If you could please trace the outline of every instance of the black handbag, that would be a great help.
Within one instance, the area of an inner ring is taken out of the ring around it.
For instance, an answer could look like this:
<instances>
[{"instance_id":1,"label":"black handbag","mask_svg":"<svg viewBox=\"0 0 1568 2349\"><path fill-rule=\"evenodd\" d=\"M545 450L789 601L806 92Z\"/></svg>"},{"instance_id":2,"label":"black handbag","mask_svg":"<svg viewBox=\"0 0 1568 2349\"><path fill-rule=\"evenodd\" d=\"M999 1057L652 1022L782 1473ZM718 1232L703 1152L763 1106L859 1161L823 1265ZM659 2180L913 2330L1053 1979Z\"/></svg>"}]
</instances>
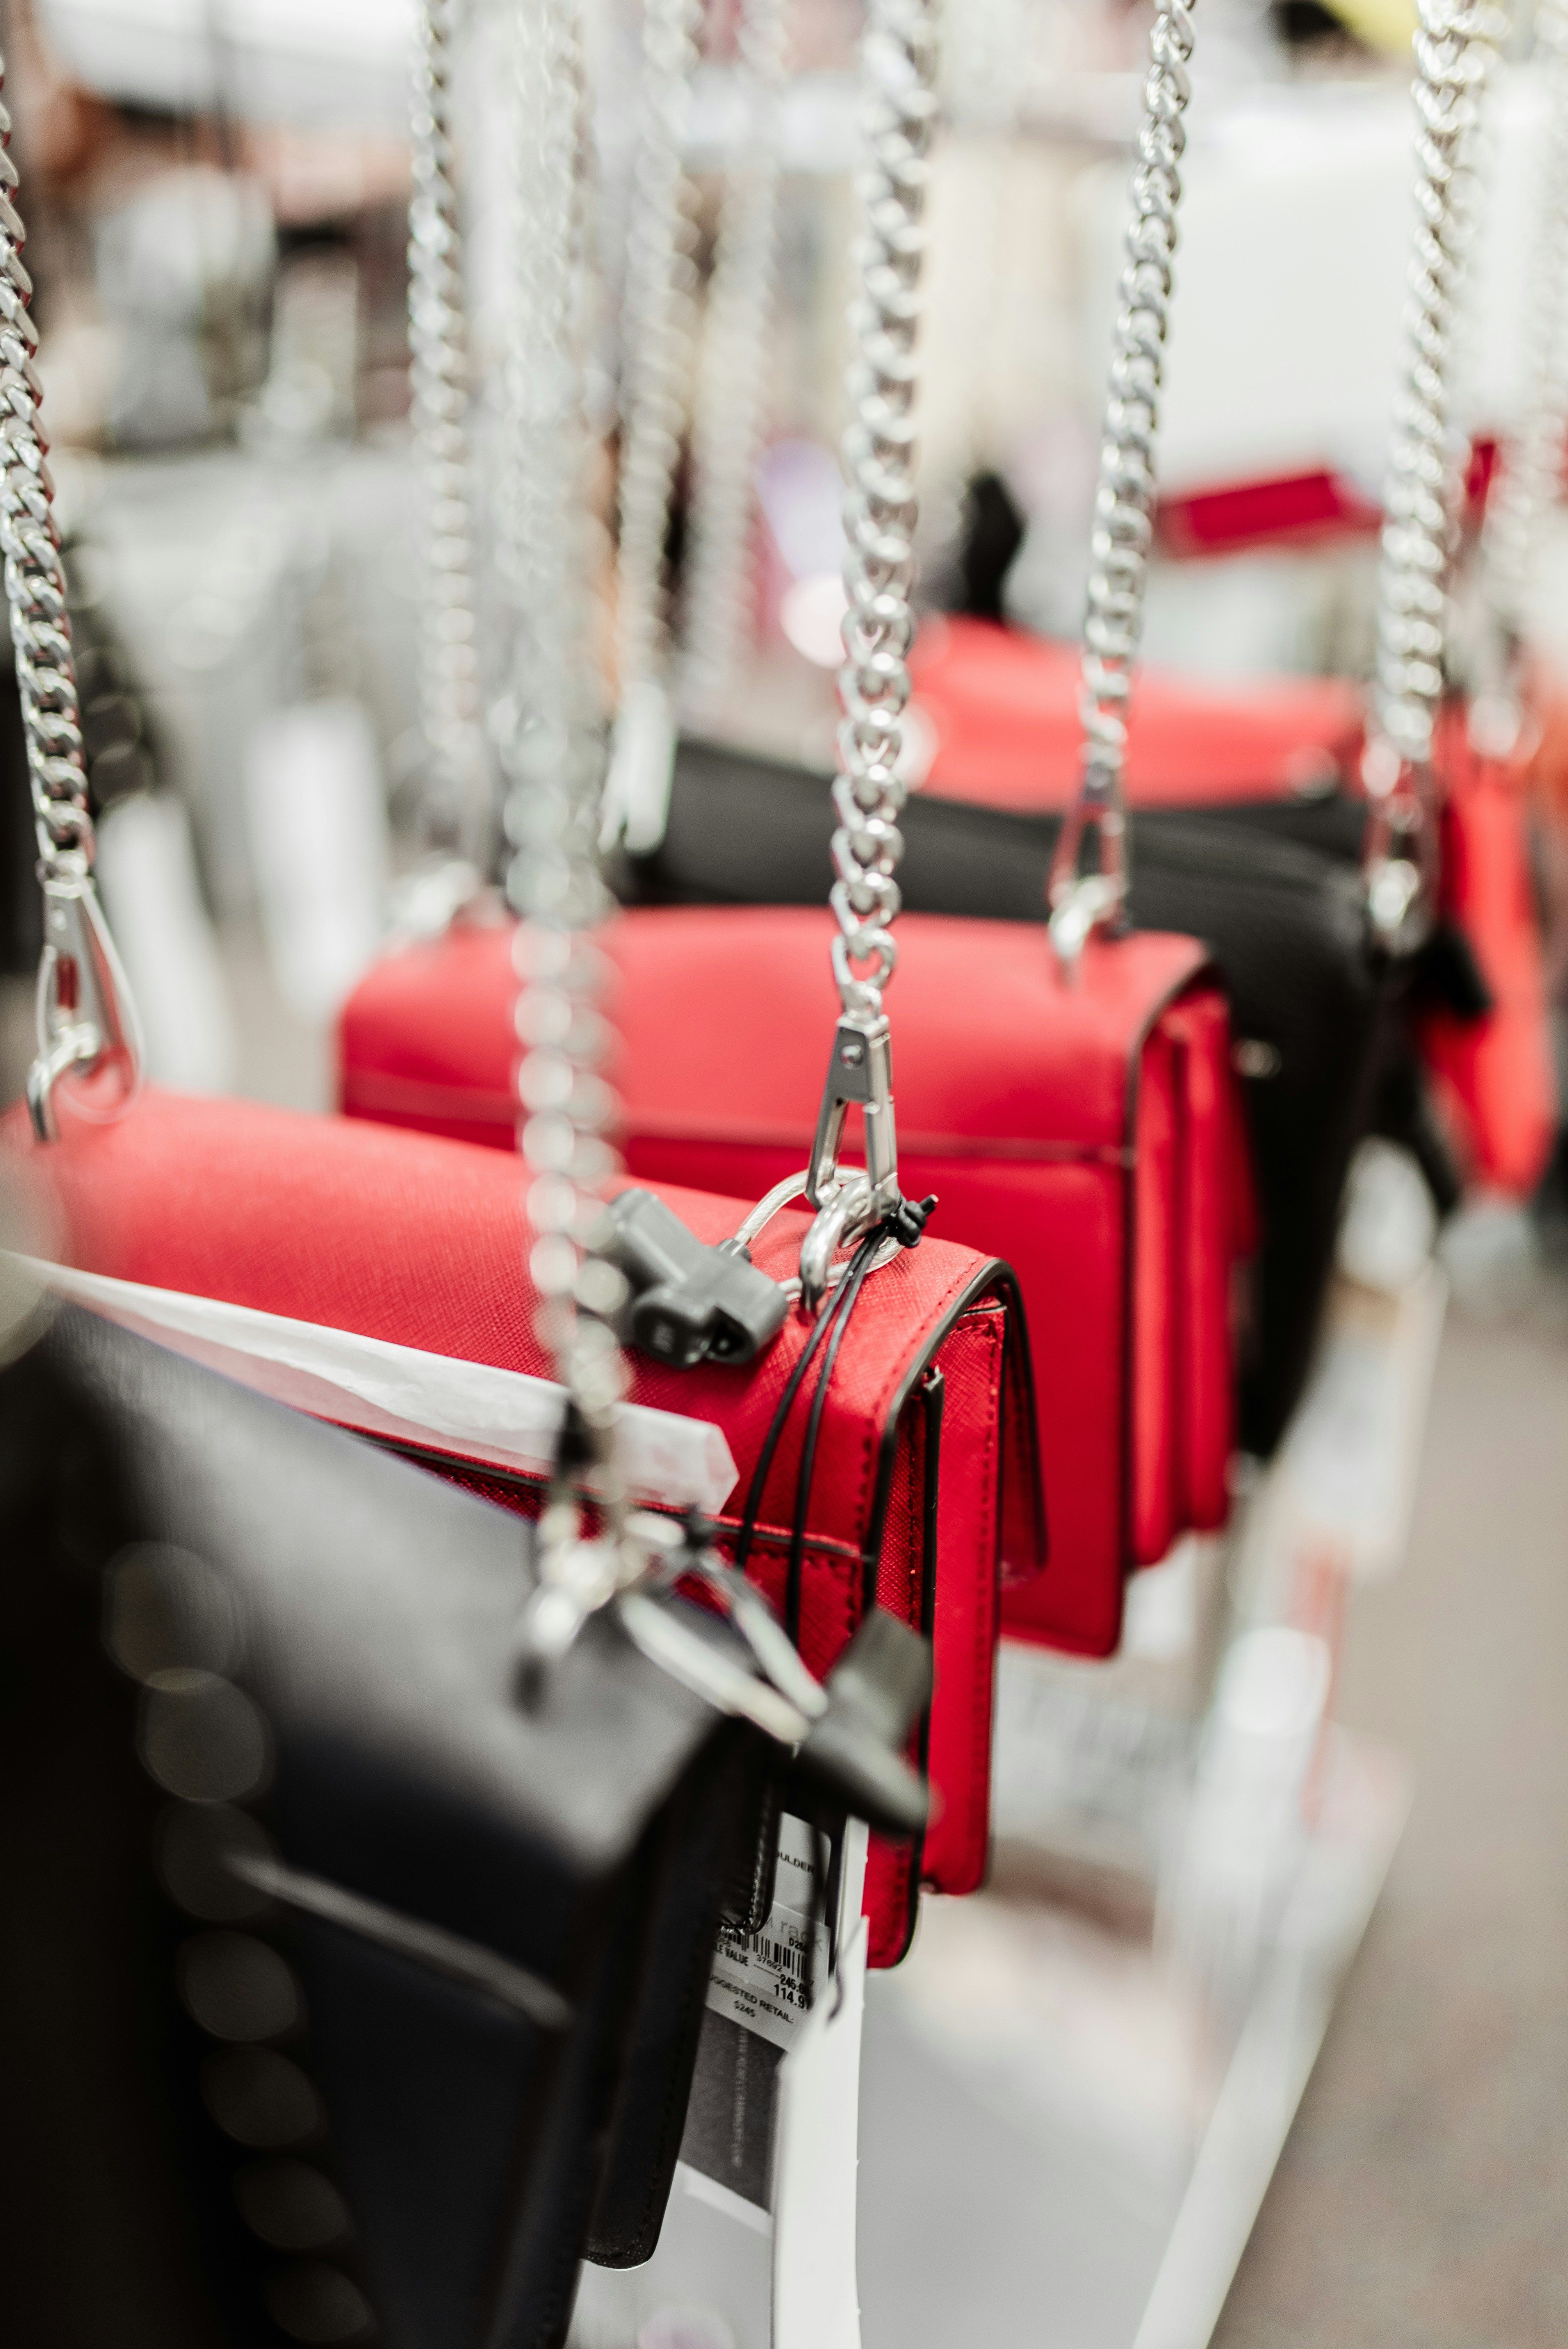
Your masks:
<instances>
[{"instance_id":1,"label":"black handbag","mask_svg":"<svg viewBox=\"0 0 1568 2349\"><path fill-rule=\"evenodd\" d=\"M483 2341L545 2346L564 2337L581 2250L618 2261L651 2252L676 2157L721 1903L757 1850L764 1741L644 1657L610 1614L593 1617L530 1703L516 1684L517 1628L531 1583L532 1530L517 1517L74 1309L0 1373L0 1522L5 1528L4 1796L12 1893L4 1961L7 2134L17 2162L3 2204L0 2301L8 2338L93 2349L365 2337L432 2349ZM719 1619L667 1600L703 1641L739 1649Z\"/></svg>"},{"instance_id":2,"label":"black handbag","mask_svg":"<svg viewBox=\"0 0 1568 2349\"><path fill-rule=\"evenodd\" d=\"M1341 802L1275 814L1260 802L1255 823L1199 811L1132 814L1130 912L1134 927L1193 934L1207 944L1231 999L1264 1230L1241 1392L1240 1441L1264 1455L1275 1445L1305 1379L1332 1259L1345 1177L1356 1143L1378 1123L1379 1105L1405 1067L1398 1005L1399 968L1372 942L1351 837L1357 812ZM826 776L707 743L682 742L664 837L656 850L619 858L614 878L623 898L635 904L819 903L823 889L834 817ZM897 874L903 905L917 911L1047 924L1047 890L1061 820L920 796L911 797L900 820L905 846Z\"/></svg>"}]
</instances>

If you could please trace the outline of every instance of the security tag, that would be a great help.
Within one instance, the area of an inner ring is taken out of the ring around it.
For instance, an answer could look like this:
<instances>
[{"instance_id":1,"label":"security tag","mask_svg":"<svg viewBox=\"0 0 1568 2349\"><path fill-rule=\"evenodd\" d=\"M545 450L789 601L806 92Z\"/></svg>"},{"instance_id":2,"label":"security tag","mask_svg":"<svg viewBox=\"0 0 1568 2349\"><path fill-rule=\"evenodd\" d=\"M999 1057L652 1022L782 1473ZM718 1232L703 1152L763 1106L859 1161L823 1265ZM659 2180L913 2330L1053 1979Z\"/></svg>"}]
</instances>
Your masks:
<instances>
[{"instance_id":1,"label":"security tag","mask_svg":"<svg viewBox=\"0 0 1568 2349\"><path fill-rule=\"evenodd\" d=\"M631 1188L610 1203L594 1241L597 1253L623 1272L631 1291L617 1333L627 1342L674 1367L687 1368L705 1361L739 1363L751 1360L779 1334L790 1301L783 1288L756 1268L738 1247L705 1245L653 1193Z\"/></svg>"}]
</instances>

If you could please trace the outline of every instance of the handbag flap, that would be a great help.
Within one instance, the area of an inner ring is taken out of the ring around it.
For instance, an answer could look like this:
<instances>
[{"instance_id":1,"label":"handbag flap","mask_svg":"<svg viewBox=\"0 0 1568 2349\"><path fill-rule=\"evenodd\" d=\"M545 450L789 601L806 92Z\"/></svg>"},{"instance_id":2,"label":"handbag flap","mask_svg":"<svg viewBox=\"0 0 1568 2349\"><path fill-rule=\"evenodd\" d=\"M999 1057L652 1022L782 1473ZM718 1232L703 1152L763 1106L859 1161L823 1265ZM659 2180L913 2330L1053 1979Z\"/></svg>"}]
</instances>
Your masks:
<instances>
[{"instance_id":1,"label":"handbag flap","mask_svg":"<svg viewBox=\"0 0 1568 2349\"><path fill-rule=\"evenodd\" d=\"M176 1957L182 1999L207 2041L307 2052L373 2297L396 2338L425 2345L553 2338L598 2171L615 2064L645 1960L642 1925L671 1806L725 1807L727 1723L636 1651L608 1617L592 1619L534 1705L521 1702L515 1679L516 1623L531 1579L532 1531L515 1518L72 1308L5 1378L8 1423L39 1438L10 1461L4 1502L13 1529L58 1579L106 1577L106 1639L123 1671L142 1682L133 1733L150 1779L175 1800L158 1826L162 1880L196 1918L242 1918L244 1929L194 1933ZM190 1898L179 1837L217 1831L242 1863L202 1866L258 1896L245 1912ZM676 1936L700 1982L720 1885L717 1867L691 1874ZM236 2175L241 2209L278 2185L276 2165ZM267 2292L353 2292L282 2270Z\"/></svg>"}]
</instances>

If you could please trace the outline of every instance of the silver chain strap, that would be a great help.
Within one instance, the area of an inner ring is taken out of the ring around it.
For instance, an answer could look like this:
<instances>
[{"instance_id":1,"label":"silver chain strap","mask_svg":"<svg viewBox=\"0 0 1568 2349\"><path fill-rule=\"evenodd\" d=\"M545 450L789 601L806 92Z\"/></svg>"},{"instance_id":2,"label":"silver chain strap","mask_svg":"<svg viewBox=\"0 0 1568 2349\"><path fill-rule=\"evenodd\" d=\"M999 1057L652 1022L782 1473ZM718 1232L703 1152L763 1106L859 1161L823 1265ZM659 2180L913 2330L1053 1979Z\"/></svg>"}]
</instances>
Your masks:
<instances>
[{"instance_id":1,"label":"silver chain strap","mask_svg":"<svg viewBox=\"0 0 1568 2349\"><path fill-rule=\"evenodd\" d=\"M463 850L476 865L484 858L489 790L477 626L469 471L469 397L466 306L459 207L453 174L451 98L454 30L464 0L421 0L411 85L412 187L409 210L408 307L413 454L423 505L424 551L418 680L421 720L428 761L419 814L431 843Z\"/></svg>"},{"instance_id":2,"label":"silver chain strap","mask_svg":"<svg viewBox=\"0 0 1568 2349\"><path fill-rule=\"evenodd\" d=\"M779 112L788 57L786 0L745 0L738 32L738 64L746 106L742 150L725 175L716 258L708 296L693 447L693 493L687 540L685 625L680 699L684 714L697 727L717 723L739 674L754 616L749 563L757 467L767 425L778 264L781 174Z\"/></svg>"},{"instance_id":3,"label":"silver chain strap","mask_svg":"<svg viewBox=\"0 0 1568 2349\"><path fill-rule=\"evenodd\" d=\"M57 1137L56 1090L71 1072L113 1080L77 1098L84 1112L104 1116L127 1108L139 1088L142 1055L137 1013L101 913L92 875L95 839L88 799L65 575L52 505L54 490L40 419L42 388L34 362L38 336L28 311L34 287L21 259L26 231L12 201L19 178L8 150L12 126L9 111L0 104L0 394L5 418L0 431L0 536L44 897L45 944L36 988L36 1055L28 1074L27 1093L34 1127L40 1140Z\"/></svg>"},{"instance_id":4,"label":"silver chain strap","mask_svg":"<svg viewBox=\"0 0 1568 2349\"><path fill-rule=\"evenodd\" d=\"M1471 226L1469 181L1479 107L1508 18L1491 0L1419 0L1413 96L1417 117L1417 219L1408 280L1404 371L1397 398L1385 496L1371 728L1362 766L1372 811L1367 853L1368 905L1375 929L1390 947L1415 943L1436 849L1425 806L1437 713L1444 691L1451 552L1462 469L1450 423L1451 352Z\"/></svg>"},{"instance_id":5,"label":"silver chain strap","mask_svg":"<svg viewBox=\"0 0 1568 2349\"><path fill-rule=\"evenodd\" d=\"M612 1322L626 1297L623 1276L590 1253L601 1188L617 1164L605 1134L614 1102L600 1071L610 1037L597 1009L603 966L591 935L610 910L595 854L603 755L590 655L584 509L588 450L574 299L582 36L577 0L520 0L514 22L515 114L513 225L523 277L505 377L507 441L519 454L505 508L500 575L516 638L511 692L501 714L509 898L517 916L520 1143L528 1172L527 1212L533 1237L527 1272L538 1299L536 1327L569 1399L555 1477L541 1520L540 1578L522 1628L524 1661L536 1668L565 1651L588 1617L643 1571L628 1536L628 1499L614 1438L625 1381ZM582 1493L590 1487L604 1516L603 1537L584 1539Z\"/></svg>"},{"instance_id":6,"label":"silver chain strap","mask_svg":"<svg viewBox=\"0 0 1568 2349\"><path fill-rule=\"evenodd\" d=\"M701 0L645 0L639 131L632 197L623 311L623 429L619 492L618 639L619 692L606 813L607 829L622 829L632 849L650 846L662 837L673 771L675 733L670 704L668 595L665 560L665 538L685 420L692 345L692 186L683 160L692 73L696 58Z\"/></svg>"},{"instance_id":7,"label":"silver chain strap","mask_svg":"<svg viewBox=\"0 0 1568 2349\"><path fill-rule=\"evenodd\" d=\"M901 1209L888 1021L882 997L897 964L892 926L901 905L895 873L903 847L898 822L907 792L899 771L903 714L909 699L915 555L914 407L930 145L936 115L937 0L870 0L861 55L865 160L858 177L861 212L847 388L851 415L842 440L845 609L835 802L832 967L841 999L804 1192L818 1212L801 1247L802 1302L811 1309L825 1294L834 1251ZM840 1150L850 1107L862 1112L865 1169L841 1167Z\"/></svg>"},{"instance_id":8,"label":"silver chain strap","mask_svg":"<svg viewBox=\"0 0 1568 2349\"><path fill-rule=\"evenodd\" d=\"M474 588L474 528L469 484L469 368L467 365L467 305L462 285L462 228L453 172L453 119L449 119L454 32L463 0L422 0L413 55L413 194L408 202L408 347L414 463L425 506L425 560L419 574L426 602L420 616L420 719L429 761L419 814L433 843L463 849L479 861L486 809L486 771Z\"/></svg>"},{"instance_id":9,"label":"silver chain strap","mask_svg":"<svg viewBox=\"0 0 1568 2349\"><path fill-rule=\"evenodd\" d=\"M1542 525L1556 499L1568 422L1568 372L1563 341L1568 328L1568 0L1538 0L1534 58L1546 99L1545 149L1540 167L1540 206L1527 285L1525 406L1519 430L1506 444L1502 471L1488 502L1482 531L1481 563L1486 605L1497 638L1495 675L1486 679L1490 698L1501 705L1491 730L1502 738L1517 734L1516 678L1511 674L1521 640Z\"/></svg>"},{"instance_id":10,"label":"silver chain strap","mask_svg":"<svg viewBox=\"0 0 1568 2349\"><path fill-rule=\"evenodd\" d=\"M1164 0L1153 25L1140 127L1103 428L1083 636L1080 709L1084 735L1081 785L1058 839L1049 885L1052 939L1065 966L1071 968L1092 930L1121 915L1127 886L1123 799L1128 714L1143 619L1155 496L1159 404L1173 280L1193 31L1191 7L1181 0ZM1098 831L1099 871L1079 875L1084 833Z\"/></svg>"},{"instance_id":11,"label":"silver chain strap","mask_svg":"<svg viewBox=\"0 0 1568 2349\"><path fill-rule=\"evenodd\" d=\"M904 846L898 826L907 791L899 771L913 631L914 533L916 521L914 403L930 145L936 112L936 0L871 0L862 54L864 160L858 181L861 228L855 246L856 288L850 316L853 347L847 378L851 417L843 437L846 613L842 629L846 657L838 676L843 716L839 726L831 902L841 933L833 939L833 966L845 1011L878 1015L897 960L891 927L902 902L894 874Z\"/></svg>"}]
</instances>

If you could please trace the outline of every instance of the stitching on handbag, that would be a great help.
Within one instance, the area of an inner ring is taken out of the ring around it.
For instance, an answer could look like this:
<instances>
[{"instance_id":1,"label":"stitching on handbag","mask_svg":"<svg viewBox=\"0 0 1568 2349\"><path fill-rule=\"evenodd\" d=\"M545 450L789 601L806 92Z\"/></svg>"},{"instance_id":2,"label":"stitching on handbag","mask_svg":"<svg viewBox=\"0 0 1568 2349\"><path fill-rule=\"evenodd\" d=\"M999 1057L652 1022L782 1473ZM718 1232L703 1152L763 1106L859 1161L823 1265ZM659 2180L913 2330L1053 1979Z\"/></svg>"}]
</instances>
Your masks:
<instances>
[{"instance_id":1,"label":"stitching on handbag","mask_svg":"<svg viewBox=\"0 0 1568 2349\"><path fill-rule=\"evenodd\" d=\"M996 1314L978 1311L963 1317L952 1335L969 1330L991 1354L988 1390L995 1406L991 1412L982 1509L977 1513L983 1523L988 1503L995 1532L993 1564L995 1581L999 1584L1001 1526L998 1507L997 1470L1006 1382L1004 1375L1006 1321L998 1329ZM986 1710L985 1683L992 1643L976 1642L971 1667L968 1723L972 1739L964 1758L971 1776L985 1766L990 1737L976 1736L976 1725ZM999 1592L992 1620L999 1612Z\"/></svg>"}]
</instances>

